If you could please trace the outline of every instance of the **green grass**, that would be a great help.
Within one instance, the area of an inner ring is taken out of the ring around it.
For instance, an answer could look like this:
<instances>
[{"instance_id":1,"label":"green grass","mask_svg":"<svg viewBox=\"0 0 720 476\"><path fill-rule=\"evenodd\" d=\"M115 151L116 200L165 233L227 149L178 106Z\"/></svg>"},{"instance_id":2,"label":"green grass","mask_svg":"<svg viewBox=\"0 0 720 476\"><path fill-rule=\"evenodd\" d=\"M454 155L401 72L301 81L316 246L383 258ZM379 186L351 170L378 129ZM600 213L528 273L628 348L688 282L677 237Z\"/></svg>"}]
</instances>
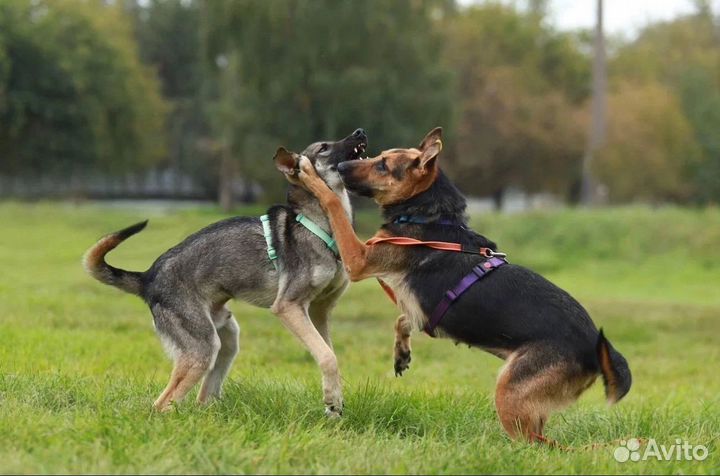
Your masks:
<instances>
[{"instance_id":1,"label":"green grass","mask_svg":"<svg viewBox=\"0 0 720 476\"><path fill-rule=\"evenodd\" d=\"M153 414L150 404L165 385L171 367L154 335L149 311L139 299L93 281L81 269L80 256L99 236L149 216L150 227L114 251L109 261L126 269L145 269L155 257L189 233L222 217L211 209L171 212L107 208L96 205L0 203L0 473L136 472L231 473L717 473L720 469L717 438L720 433L720 345L720 211L635 208L475 217L473 227L497 241L512 261L538 270L579 298L630 362L635 385L625 400L610 409L604 404L601 384L596 384L573 406L551 418L547 434L574 448L598 442L599 447L568 452L508 440L494 415L493 387L501 361L483 352L416 335L412 368L402 379L392 376L392 329L396 311L373 280L353 284L334 313L331 329L345 384L346 412L339 422L324 419L318 372L313 360L270 313L238 302L231 305L241 325L241 353L234 366L223 399L205 408L195 406L192 396L171 414ZM708 446L711 455L703 462L672 461L614 462L615 439L632 437L655 438L659 444L673 444L677 438ZM376 210L359 213L359 227L366 236L379 223ZM260 207L242 213L261 213Z\"/></svg>"}]
</instances>

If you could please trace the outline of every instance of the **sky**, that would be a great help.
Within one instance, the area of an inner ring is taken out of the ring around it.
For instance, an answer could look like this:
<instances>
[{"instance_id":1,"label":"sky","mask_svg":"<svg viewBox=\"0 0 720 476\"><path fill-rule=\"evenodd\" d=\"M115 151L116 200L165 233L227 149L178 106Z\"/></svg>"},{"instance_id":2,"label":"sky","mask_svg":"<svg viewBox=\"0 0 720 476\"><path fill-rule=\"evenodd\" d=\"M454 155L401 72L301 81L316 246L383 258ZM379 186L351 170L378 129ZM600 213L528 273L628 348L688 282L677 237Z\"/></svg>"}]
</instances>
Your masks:
<instances>
[{"instance_id":1,"label":"sky","mask_svg":"<svg viewBox=\"0 0 720 476\"><path fill-rule=\"evenodd\" d=\"M604 8L605 31L610 34L624 34L632 36L641 28L652 21L667 20L679 15L691 12L695 9L691 0L605 0ZM551 17L554 24L563 29L593 26L596 6L596 0L550 0ZM714 1L714 7L720 7L720 1Z\"/></svg>"},{"instance_id":2,"label":"sky","mask_svg":"<svg viewBox=\"0 0 720 476\"><path fill-rule=\"evenodd\" d=\"M605 0L604 9L605 32L612 35L619 34L632 37L645 25L650 22L670 19L678 15L692 12L694 8L692 0ZM552 24L562 29L591 28L594 24L596 0L550 0L550 19ZM712 0L715 13L720 11L720 0ZM482 3L478 0L460 0L461 4ZM505 0L506 3L524 4L523 0Z\"/></svg>"}]
</instances>

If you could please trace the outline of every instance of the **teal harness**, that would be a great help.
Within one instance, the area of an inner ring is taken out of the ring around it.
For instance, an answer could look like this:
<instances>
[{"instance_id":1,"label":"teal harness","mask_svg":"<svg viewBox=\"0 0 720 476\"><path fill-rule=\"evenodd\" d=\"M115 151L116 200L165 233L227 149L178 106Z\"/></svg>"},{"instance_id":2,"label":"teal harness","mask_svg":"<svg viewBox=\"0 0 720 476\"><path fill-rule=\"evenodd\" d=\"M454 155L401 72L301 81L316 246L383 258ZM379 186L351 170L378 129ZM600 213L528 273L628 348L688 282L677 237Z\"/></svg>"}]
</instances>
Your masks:
<instances>
[{"instance_id":1,"label":"teal harness","mask_svg":"<svg viewBox=\"0 0 720 476\"><path fill-rule=\"evenodd\" d=\"M264 236L267 246L267 250L268 256L271 261L277 270L277 264L275 260L277 259L277 253L272 243L272 233L269 221L269 215L261 215L260 219L262 224Z\"/></svg>"},{"instance_id":2,"label":"teal harness","mask_svg":"<svg viewBox=\"0 0 720 476\"><path fill-rule=\"evenodd\" d=\"M298 214L296 217L296 221L302 225L312 233L321 239L336 256L339 256L339 251L335 240L326 232L314 222L302 214ZM267 250L268 256L276 270L278 268L277 261L277 252L273 244L271 226L270 228L269 215L261 215L260 219L263 227L263 231L267 246Z\"/></svg>"}]
</instances>

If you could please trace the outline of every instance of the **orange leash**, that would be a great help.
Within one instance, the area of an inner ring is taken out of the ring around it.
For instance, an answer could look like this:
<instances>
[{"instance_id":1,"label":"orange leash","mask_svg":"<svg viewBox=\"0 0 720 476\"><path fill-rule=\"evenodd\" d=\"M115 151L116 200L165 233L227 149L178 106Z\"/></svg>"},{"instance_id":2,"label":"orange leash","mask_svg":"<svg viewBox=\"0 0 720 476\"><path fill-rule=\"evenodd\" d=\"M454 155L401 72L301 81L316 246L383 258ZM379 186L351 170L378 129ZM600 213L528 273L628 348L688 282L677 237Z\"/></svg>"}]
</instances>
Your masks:
<instances>
[{"instance_id":1,"label":"orange leash","mask_svg":"<svg viewBox=\"0 0 720 476\"><path fill-rule=\"evenodd\" d=\"M407 237L374 237L368 240L364 243L369 246L381 243L385 243L403 246L424 246L439 250L447 251L462 252L481 255L490 258L501 254L494 252L489 248L481 247L476 250L463 247L460 243L456 243L435 241L422 241Z\"/></svg>"},{"instance_id":2,"label":"orange leash","mask_svg":"<svg viewBox=\"0 0 720 476\"><path fill-rule=\"evenodd\" d=\"M379 278L377 278L377 280L381 286L382 288L391 300L393 303L397 305L397 299L394 292L391 287L384 282L384 281Z\"/></svg>"}]
</instances>

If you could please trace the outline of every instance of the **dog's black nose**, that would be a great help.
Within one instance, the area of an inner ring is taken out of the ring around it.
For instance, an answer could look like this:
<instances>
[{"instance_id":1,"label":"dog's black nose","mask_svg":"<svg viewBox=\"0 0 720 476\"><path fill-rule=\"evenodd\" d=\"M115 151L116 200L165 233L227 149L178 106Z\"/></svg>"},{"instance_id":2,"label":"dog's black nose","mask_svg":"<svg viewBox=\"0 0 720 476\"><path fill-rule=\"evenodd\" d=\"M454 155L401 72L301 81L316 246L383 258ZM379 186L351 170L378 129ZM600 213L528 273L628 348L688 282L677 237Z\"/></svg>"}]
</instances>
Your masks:
<instances>
[{"instance_id":1,"label":"dog's black nose","mask_svg":"<svg viewBox=\"0 0 720 476\"><path fill-rule=\"evenodd\" d=\"M361 128L357 128L352 135L353 138L365 140L367 137L366 132Z\"/></svg>"}]
</instances>

